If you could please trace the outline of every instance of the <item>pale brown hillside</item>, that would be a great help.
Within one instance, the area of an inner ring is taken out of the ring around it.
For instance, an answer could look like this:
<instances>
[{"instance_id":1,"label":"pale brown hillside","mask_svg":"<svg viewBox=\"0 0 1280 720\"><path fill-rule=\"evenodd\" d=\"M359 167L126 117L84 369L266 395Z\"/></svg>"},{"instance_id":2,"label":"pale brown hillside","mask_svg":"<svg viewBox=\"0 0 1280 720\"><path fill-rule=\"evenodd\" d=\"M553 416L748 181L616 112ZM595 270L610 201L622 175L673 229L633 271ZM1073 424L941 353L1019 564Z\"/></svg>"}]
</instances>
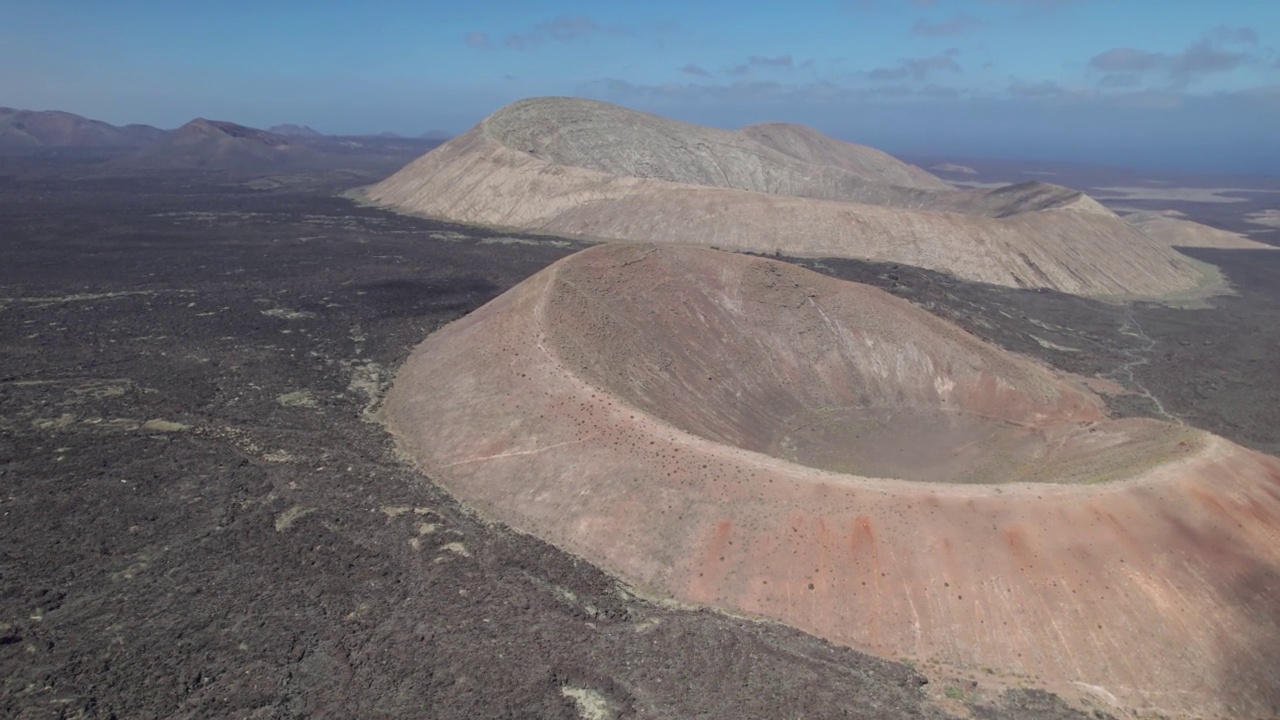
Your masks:
<instances>
[{"instance_id":1,"label":"pale brown hillside","mask_svg":"<svg viewBox=\"0 0 1280 720\"><path fill-rule=\"evenodd\" d=\"M1227 249L1258 249L1275 250L1275 246L1251 240L1239 234L1219 229L1159 212L1141 212L1124 215L1124 219L1134 225L1153 238L1174 247L1193 247Z\"/></svg>"},{"instance_id":2,"label":"pale brown hillside","mask_svg":"<svg viewBox=\"0 0 1280 720\"><path fill-rule=\"evenodd\" d=\"M867 180L884 184L940 191L947 191L953 189L949 184L918 167L903 162L875 148L841 141L802 125L790 123L763 123L742 128L741 134L789 156L814 165L827 165L843 169Z\"/></svg>"},{"instance_id":3,"label":"pale brown hillside","mask_svg":"<svg viewBox=\"0 0 1280 720\"><path fill-rule=\"evenodd\" d=\"M834 256L907 263L969 279L1016 287L1039 287L1096 296L1163 296L1191 290L1203 282L1203 273L1188 259L1077 191L1043 183L1027 183L991 190L948 190L940 180L933 189L924 170L863 153L857 147L789 126L736 132L700 127L597 102L559 98L541 98L514 103L360 195L378 205L444 219L613 240L654 241L813 256ZM868 166L887 177L914 179L915 187L867 180ZM766 132L781 151L748 137ZM831 158L820 158L822 148L830 148Z\"/></svg>"}]
</instances>

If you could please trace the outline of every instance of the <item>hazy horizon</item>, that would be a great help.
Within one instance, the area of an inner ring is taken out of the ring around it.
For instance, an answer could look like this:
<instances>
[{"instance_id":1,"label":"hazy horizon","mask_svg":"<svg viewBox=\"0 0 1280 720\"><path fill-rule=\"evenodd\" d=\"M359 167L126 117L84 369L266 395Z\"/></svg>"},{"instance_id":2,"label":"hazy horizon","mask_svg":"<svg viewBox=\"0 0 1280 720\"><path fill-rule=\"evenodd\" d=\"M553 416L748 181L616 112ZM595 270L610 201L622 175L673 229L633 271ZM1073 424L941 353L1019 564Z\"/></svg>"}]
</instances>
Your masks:
<instances>
[{"instance_id":1,"label":"hazy horizon","mask_svg":"<svg viewBox=\"0 0 1280 720\"><path fill-rule=\"evenodd\" d=\"M786 9L770 4L593 4L567 0L534 8L507 0L428 9L398 0L379 0L357 7L325 7L289 0L267 6L240 1L196 6L135 0L87 8L66 0L15 0L0 31L0 60L8 71L0 104L31 110L62 110L117 124L144 123L172 129L197 116L263 127L293 122L329 134L423 133L435 129L458 134L506 103L535 94L591 97L694 122L733 128L768 120L804 123L836 137L899 154L1012 158L1216 173L1277 174L1280 163L1280 62L1271 28L1280 27L1280 4L1242 1L1229 6L1085 0L846 0Z\"/></svg>"}]
</instances>

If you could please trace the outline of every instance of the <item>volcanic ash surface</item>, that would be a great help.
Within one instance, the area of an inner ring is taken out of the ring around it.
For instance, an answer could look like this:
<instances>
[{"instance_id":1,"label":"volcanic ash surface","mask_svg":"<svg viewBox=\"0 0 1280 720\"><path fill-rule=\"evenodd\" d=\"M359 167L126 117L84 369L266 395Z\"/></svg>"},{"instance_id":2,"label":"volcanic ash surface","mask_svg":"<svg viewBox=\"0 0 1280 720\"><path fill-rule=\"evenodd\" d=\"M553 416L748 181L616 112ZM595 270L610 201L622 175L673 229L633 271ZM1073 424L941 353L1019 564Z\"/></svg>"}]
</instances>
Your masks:
<instances>
[{"instance_id":1,"label":"volcanic ash surface","mask_svg":"<svg viewBox=\"0 0 1280 720\"><path fill-rule=\"evenodd\" d=\"M930 661L1059 690L1083 689L1126 707L1178 714L1273 715L1280 695L1280 461L1199 431L1149 420L1107 420L1100 398L1042 365L991 346L889 294L766 259L677 246L606 245L566 258L422 343L400 371L384 410L389 426L426 473L480 511L586 558L654 594L777 620L828 639L890 657Z\"/></svg>"}]
</instances>

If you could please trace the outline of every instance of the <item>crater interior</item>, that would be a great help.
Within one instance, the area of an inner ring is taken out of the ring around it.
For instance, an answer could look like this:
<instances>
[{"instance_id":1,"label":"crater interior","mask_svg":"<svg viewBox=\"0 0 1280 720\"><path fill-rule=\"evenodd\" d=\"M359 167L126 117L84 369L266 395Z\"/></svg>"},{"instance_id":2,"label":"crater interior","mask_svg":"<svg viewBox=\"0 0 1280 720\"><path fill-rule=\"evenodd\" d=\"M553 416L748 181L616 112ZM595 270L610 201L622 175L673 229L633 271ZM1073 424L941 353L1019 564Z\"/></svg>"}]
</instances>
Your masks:
<instances>
[{"instance_id":1,"label":"crater interior","mask_svg":"<svg viewBox=\"0 0 1280 720\"><path fill-rule=\"evenodd\" d=\"M866 287L832 281L781 262L759 260L740 273L723 272L713 263L690 263L683 254L653 254L637 248L637 262L651 267L632 273L605 272L588 262L566 265L550 290L547 311L558 319L548 327L548 346L573 372L605 392L684 431L717 442L828 471L864 476L935 482L976 483L1036 482L1089 483L1122 477L1185 449L1193 437L1172 425L1106 420L1096 397L1021 359L999 352L900 300Z\"/></svg>"}]
</instances>

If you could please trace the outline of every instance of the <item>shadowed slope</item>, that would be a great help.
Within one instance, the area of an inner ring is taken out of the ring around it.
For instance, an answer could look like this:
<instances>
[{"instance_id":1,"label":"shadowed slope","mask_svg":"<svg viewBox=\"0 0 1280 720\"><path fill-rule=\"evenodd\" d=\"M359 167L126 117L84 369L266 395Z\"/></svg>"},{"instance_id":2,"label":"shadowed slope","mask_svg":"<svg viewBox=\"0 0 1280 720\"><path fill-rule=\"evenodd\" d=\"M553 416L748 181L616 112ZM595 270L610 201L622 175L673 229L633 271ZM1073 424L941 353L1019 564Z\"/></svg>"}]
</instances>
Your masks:
<instances>
[{"instance_id":1,"label":"shadowed slope","mask_svg":"<svg viewBox=\"0 0 1280 720\"><path fill-rule=\"evenodd\" d=\"M1017 287L1045 287L1083 295L1170 295L1202 284L1202 273L1189 260L1076 191L1034 182L986 192L947 190L944 182L879 152L837 141L796 126L755 126L740 133L695 126L592 101L544 97L512 104L363 193L363 198L383 206L452 220L596 238L681 243L800 255L850 257L912 264L972 280Z\"/></svg>"},{"instance_id":2,"label":"shadowed slope","mask_svg":"<svg viewBox=\"0 0 1280 720\"><path fill-rule=\"evenodd\" d=\"M615 245L595 248L566 259L426 340L401 369L387 399L386 419L404 449L459 498L519 529L538 534L655 592L782 621L835 641L891 656L930 660L1034 681L1059 691L1090 690L1126 706L1183 714L1268 715L1277 689L1264 681L1241 689L1236 679L1242 667L1266 667L1271 639L1280 639L1280 462L1199 431L1145 420L1106 421L1096 397L1035 363L991 347L897 298L771 261L689 248Z\"/></svg>"}]
</instances>

